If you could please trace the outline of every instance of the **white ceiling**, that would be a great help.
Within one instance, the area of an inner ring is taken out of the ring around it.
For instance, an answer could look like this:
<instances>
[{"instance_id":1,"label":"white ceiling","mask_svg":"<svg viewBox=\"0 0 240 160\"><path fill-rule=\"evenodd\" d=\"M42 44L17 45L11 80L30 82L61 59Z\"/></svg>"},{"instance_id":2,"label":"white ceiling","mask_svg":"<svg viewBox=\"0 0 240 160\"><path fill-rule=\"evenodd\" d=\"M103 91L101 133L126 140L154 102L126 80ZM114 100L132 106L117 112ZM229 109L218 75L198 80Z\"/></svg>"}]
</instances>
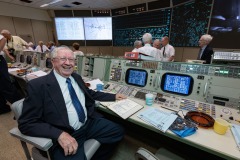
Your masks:
<instances>
[{"instance_id":1,"label":"white ceiling","mask_svg":"<svg viewBox=\"0 0 240 160\"><path fill-rule=\"evenodd\" d=\"M26 3L19 0L0 0L0 2L4 2L12 4L30 7L44 9L58 10L69 9L73 10L76 9L84 10L84 9L88 10L89 9L111 9L124 7L138 4L155 1L157 0L63 0L54 4L52 4L46 7L42 8L40 7L41 5L50 3L54 1L55 0L29 0L33 2L29 3ZM80 5L75 5L71 3L73 2L78 2L83 3ZM62 7L65 5L71 6L71 8Z\"/></svg>"}]
</instances>

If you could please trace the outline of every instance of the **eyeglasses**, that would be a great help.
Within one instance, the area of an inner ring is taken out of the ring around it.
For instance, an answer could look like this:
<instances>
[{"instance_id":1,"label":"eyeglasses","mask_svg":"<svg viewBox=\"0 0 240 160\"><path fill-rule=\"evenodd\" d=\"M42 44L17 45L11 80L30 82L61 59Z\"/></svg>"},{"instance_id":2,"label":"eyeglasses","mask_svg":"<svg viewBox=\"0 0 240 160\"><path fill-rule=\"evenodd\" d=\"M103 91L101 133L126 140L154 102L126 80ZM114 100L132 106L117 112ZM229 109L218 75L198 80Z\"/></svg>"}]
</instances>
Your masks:
<instances>
[{"instance_id":1,"label":"eyeglasses","mask_svg":"<svg viewBox=\"0 0 240 160\"><path fill-rule=\"evenodd\" d=\"M53 59L58 59L63 62L66 62L67 60L71 63L75 61L75 59L73 58L60 57L56 57Z\"/></svg>"}]
</instances>

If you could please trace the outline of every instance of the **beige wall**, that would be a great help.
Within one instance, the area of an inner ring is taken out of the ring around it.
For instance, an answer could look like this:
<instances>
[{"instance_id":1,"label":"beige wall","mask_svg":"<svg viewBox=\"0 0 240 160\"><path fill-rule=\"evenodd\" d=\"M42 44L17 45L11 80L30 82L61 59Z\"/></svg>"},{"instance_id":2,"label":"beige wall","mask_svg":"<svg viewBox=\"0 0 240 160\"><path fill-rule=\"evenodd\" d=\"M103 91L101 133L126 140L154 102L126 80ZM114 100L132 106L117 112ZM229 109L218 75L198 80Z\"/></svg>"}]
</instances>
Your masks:
<instances>
[{"instance_id":1,"label":"beige wall","mask_svg":"<svg viewBox=\"0 0 240 160\"><path fill-rule=\"evenodd\" d=\"M16 17L29 19L33 19L45 21L52 21L47 11L45 10L44 10L33 8L17 5L12 4L4 2L0 2L0 15L12 17Z\"/></svg>"},{"instance_id":2,"label":"beige wall","mask_svg":"<svg viewBox=\"0 0 240 160\"><path fill-rule=\"evenodd\" d=\"M53 26L51 21L47 21L37 20L22 18L12 17L4 16L0 16L0 32L2 29L6 29L10 31L12 35L17 35L19 36L28 42L31 41L36 44L37 44L39 40L43 40L46 44L49 41L54 41L53 34Z\"/></svg>"}]
</instances>

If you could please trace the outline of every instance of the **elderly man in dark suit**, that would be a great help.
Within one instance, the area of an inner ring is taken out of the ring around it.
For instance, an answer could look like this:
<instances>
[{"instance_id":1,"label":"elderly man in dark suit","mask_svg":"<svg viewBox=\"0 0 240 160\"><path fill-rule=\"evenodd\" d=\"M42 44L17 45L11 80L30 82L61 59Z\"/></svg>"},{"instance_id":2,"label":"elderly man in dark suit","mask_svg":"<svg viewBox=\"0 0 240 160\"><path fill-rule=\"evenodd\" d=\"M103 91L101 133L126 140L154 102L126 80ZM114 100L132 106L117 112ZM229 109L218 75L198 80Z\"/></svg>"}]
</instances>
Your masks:
<instances>
[{"instance_id":1,"label":"elderly man in dark suit","mask_svg":"<svg viewBox=\"0 0 240 160\"><path fill-rule=\"evenodd\" d=\"M213 38L211 35L207 34L203 35L202 35L198 43L199 43L200 49L197 59L200 60L204 60L206 64L210 64L211 63L212 53L213 55L213 50L209 45L210 41L211 42Z\"/></svg>"},{"instance_id":2,"label":"elderly man in dark suit","mask_svg":"<svg viewBox=\"0 0 240 160\"><path fill-rule=\"evenodd\" d=\"M94 111L95 104L95 100L106 101L113 101L127 98L120 94L113 94L100 92L96 92L87 88L84 84L82 77L80 75L73 73L74 67L74 54L68 47L59 47L54 49L52 53L53 57L52 59L53 71L47 75L30 81L27 88L28 94L23 103L23 107L22 114L18 121L19 123L19 128L22 133L30 136L34 136L51 138L55 144L51 150L52 159L61 160L65 159L78 160L82 160L86 159L84 152L84 148L83 144L85 140L92 138L98 140L101 144L100 148L95 154L92 159L108 159L116 145L123 137L124 133L123 129L117 124L101 117L101 116Z\"/></svg>"}]
</instances>

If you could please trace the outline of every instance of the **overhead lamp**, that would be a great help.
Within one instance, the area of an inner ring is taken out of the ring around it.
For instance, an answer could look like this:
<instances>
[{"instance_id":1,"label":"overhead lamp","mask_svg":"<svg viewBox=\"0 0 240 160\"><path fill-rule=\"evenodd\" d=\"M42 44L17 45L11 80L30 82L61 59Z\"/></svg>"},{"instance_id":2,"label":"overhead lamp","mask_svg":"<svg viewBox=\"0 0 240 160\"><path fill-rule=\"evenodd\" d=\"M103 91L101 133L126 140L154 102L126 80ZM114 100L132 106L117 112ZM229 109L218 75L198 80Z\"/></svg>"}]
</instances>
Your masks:
<instances>
[{"instance_id":1,"label":"overhead lamp","mask_svg":"<svg viewBox=\"0 0 240 160\"><path fill-rule=\"evenodd\" d=\"M46 4L41 5L40 7L45 7L58 2L63 1L61 0L55 0L51 2Z\"/></svg>"}]
</instances>

